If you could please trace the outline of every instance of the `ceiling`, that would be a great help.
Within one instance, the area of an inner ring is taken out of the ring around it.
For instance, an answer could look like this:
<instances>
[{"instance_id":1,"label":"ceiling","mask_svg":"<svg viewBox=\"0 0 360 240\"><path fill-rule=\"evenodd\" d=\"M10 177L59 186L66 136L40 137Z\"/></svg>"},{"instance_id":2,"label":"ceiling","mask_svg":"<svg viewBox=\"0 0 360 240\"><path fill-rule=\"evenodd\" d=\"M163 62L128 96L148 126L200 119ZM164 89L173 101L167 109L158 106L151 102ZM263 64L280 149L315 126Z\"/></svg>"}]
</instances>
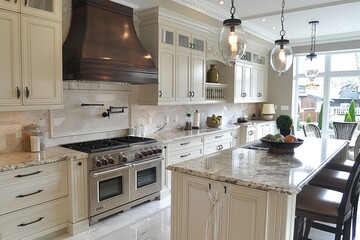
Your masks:
<instances>
[{"instance_id":1,"label":"ceiling","mask_svg":"<svg viewBox=\"0 0 360 240\"><path fill-rule=\"evenodd\" d=\"M286 33L285 37L290 40L291 45L306 45L310 44L311 28L310 21L319 21L316 31L316 43L334 42L348 40L355 40L360 39L360 0L289 0L285 1L284 18L284 29ZM242 19L242 24L245 30L270 42L273 42L280 38L281 23L280 18L282 0L233 0L236 10L235 17ZM188 7L222 21L230 17L231 0L224 0L224 4L220 5L218 0L111 0L138 10L142 10L159 5L158 3L162 1L172 1Z\"/></svg>"}]
</instances>

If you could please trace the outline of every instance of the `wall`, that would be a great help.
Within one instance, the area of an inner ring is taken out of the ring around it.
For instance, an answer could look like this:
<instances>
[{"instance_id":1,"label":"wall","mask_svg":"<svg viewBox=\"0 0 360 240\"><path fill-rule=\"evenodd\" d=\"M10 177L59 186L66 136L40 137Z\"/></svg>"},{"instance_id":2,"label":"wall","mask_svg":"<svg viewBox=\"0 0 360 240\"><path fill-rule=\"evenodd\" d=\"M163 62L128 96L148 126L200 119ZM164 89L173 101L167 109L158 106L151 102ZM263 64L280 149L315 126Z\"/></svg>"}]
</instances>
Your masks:
<instances>
[{"instance_id":1,"label":"wall","mask_svg":"<svg viewBox=\"0 0 360 240\"><path fill-rule=\"evenodd\" d=\"M292 110L292 102L294 77L293 76L293 66L282 76L278 76L278 73L273 70L269 64L268 79L268 102L276 104L278 108L275 115L286 114L290 115ZM329 43L316 44L316 53L324 52L345 50L356 49L360 49L360 40L352 40L354 41L349 41ZM308 53L309 49L309 46L297 46L293 48L294 54L301 54ZM285 105L289 106L289 110L281 110L280 107L281 105Z\"/></svg>"},{"instance_id":2,"label":"wall","mask_svg":"<svg viewBox=\"0 0 360 240\"><path fill-rule=\"evenodd\" d=\"M139 105L136 103L137 95L137 87L130 87L133 103L125 114L129 114L129 116L120 118L122 116L117 114L109 119L100 117L102 110L107 108L109 104L114 105L116 101L109 103L101 109L91 108L87 110L79 106L81 101L85 99L94 99L92 93L87 96L82 95L77 98L71 97L64 97L64 103L65 109L46 111L3 112L0 112L0 153L19 151L23 151L23 138L22 138L24 127L30 124L35 124L40 125L42 131L46 132L46 146L49 147L72 142L87 141L97 139L111 138L117 136L122 136L127 134L127 126L134 126L141 123L146 124L147 136L152 136L154 132L163 126L167 115L169 118L169 123L160 131L171 131L185 126L185 117L187 113L193 114L197 109L201 114L201 127L206 128L205 124L206 116L210 116L214 114L223 116L223 125L236 122L236 119L244 114L249 116L253 113L257 113L257 108L255 104L219 104L168 106L151 106ZM64 125L64 132L61 134L61 127L55 128L56 132L51 132L51 121L63 121L68 123ZM107 99L114 96L112 92L103 91L103 94L98 94L96 99ZM118 85L108 84L101 84L101 88L114 90L122 87ZM99 84L89 84L94 88L99 88ZM176 114L178 118L178 122L174 122ZM125 92L129 92L129 86L127 86ZM90 101L95 104L95 99ZM90 128L93 133L88 133ZM106 120L108 124L102 122ZM79 102L75 102L78 98Z\"/></svg>"}]
</instances>

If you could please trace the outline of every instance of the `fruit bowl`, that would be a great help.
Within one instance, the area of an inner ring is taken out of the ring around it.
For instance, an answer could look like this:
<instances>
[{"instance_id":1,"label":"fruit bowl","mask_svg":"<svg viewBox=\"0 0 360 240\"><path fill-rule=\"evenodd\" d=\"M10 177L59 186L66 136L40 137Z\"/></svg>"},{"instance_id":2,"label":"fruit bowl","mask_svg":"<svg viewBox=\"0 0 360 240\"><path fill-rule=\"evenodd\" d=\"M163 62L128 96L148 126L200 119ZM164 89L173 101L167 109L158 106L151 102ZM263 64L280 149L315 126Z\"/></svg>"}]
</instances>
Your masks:
<instances>
[{"instance_id":1,"label":"fruit bowl","mask_svg":"<svg viewBox=\"0 0 360 240\"><path fill-rule=\"evenodd\" d=\"M207 117L206 121L206 125L210 128L218 128L221 124L221 119L218 121L215 120L211 117Z\"/></svg>"},{"instance_id":2,"label":"fruit bowl","mask_svg":"<svg viewBox=\"0 0 360 240\"><path fill-rule=\"evenodd\" d=\"M266 145L268 148L269 146L269 152L277 154L292 154L294 153L294 149L300 146L300 145L305 141L297 137L297 142L284 142L270 141L263 138L261 138L260 141Z\"/></svg>"}]
</instances>

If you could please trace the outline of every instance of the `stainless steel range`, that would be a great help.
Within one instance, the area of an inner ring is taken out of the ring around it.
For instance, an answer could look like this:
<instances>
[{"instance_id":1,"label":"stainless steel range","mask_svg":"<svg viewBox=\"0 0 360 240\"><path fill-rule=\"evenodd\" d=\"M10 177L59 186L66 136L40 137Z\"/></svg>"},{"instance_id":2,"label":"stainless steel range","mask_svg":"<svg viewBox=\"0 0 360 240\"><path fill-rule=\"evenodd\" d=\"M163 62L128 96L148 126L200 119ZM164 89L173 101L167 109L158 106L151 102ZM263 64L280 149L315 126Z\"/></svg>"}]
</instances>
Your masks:
<instances>
[{"instance_id":1,"label":"stainless steel range","mask_svg":"<svg viewBox=\"0 0 360 240\"><path fill-rule=\"evenodd\" d=\"M161 173L163 166L164 155L163 146L154 139L129 136L121 137L61 145L64 147L89 153L88 165L89 177L89 217L90 225L95 223L103 218L118 212L126 210L145 201L152 200L160 196L160 192L162 184Z\"/></svg>"}]
</instances>

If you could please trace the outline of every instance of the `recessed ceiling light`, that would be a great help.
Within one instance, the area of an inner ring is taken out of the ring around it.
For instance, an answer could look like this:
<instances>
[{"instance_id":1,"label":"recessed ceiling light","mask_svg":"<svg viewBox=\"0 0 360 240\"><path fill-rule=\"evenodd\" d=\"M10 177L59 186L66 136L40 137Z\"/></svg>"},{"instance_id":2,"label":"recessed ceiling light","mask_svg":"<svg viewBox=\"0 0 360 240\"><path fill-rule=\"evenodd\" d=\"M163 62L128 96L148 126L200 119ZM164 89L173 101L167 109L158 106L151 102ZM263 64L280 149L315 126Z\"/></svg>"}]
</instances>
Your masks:
<instances>
[{"instance_id":1,"label":"recessed ceiling light","mask_svg":"<svg viewBox=\"0 0 360 240\"><path fill-rule=\"evenodd\" d=\"M267 20L264 18L262 18L261 21L264 22Z\"/></svg>"},{"instance_id":2,"label":"recessed ceiling light","mask_svg":"<svg viewBox=\"0 0 360 240\"><path fill-rule=\"evenodd\" d=\"M338 30L337 33L342 33L343 31L342 30Z\"/></svg>"},{"instance_id":3,"label":"recessed ceiling light","mask_svg":"<svg viewBox=\"0 0 360 240\"><path fill-rule=\"evenodd\" d=\"M274 26L273 25L272 30L276 30L276 27Z\"/></svg>"},{"instance_id":4,"label":"recessed ceiling light","mask_svg":"<svg viewBox=\"0 0 360 240\"><path fill-rule=\"evenodd\" d=\"M224 3L224 1L222 0L220 0L218 1L220 5L223 5Z\"/></svg>"}]
</instances>

